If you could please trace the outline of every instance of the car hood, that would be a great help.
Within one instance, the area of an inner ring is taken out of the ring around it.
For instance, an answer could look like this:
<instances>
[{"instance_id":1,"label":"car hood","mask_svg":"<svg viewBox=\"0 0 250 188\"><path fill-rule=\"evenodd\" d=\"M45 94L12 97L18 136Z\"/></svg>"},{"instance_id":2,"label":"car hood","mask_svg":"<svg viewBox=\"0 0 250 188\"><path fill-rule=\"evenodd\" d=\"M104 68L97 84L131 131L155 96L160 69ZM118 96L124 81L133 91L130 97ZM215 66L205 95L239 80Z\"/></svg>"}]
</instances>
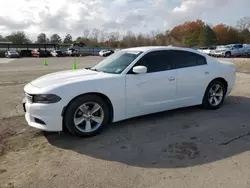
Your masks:
<instances>
[{"instance_id":1,"label":"car hood","mask_svg":"<svg viewBox=\"0 0 250 188\"><path fill-rule=\"evenodd\" d=\"M89 70L85 69L81 69L77 70L74 70L62 71L49 74L46 75L38 78L30 83L32 85L39 88L52 87L56 87L72 83L81 82L89 80L100 79L110 77L112 77L112 74L105 73L94 71Z\"/></svg>"}]
</instances>

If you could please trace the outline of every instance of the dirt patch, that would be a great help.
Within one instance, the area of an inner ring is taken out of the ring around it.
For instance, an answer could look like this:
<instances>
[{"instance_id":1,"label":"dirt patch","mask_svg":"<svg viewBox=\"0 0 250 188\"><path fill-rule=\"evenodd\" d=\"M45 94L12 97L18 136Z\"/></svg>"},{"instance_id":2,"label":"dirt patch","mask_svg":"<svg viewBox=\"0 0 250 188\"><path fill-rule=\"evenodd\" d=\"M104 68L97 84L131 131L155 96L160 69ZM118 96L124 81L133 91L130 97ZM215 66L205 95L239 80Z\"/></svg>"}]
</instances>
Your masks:
<instances>
[{"instance_id":1,"label":"dirt patch","mask_svg":"<svg viewBox=\"0 0 250 188\"><path fill-rule=\"evenodd\" d=\"M250 72L250 58L218 58L219 60L224 61L228 61L233 63L237 65L239 71L242 72Z\"/></svg>"},{"instance_id":2,"label":"dirt patch","mask_svg":"<svg viewBox=\"0 0 250 188\"><path fill-rule=\"evenodd\" d=\"M0 87L13 86L20 85L30 82L28 81L17 81L15 82L0 82Z\"/></svg>"},{"instance_id":3,"label":"dirt patch","mask_svg":"<svg viewBox=\"0 0 250 188\"><path fill-rule=\"evenodd\" d=\"M30 128L25 122L23 116L18 116L16 117L6 118L2 118L0 122L0 157L8 153L9 152L18 151L28 146L30 142L33 138L44 134L40 131L35 129Z\"/></svg>"}]
</instances>

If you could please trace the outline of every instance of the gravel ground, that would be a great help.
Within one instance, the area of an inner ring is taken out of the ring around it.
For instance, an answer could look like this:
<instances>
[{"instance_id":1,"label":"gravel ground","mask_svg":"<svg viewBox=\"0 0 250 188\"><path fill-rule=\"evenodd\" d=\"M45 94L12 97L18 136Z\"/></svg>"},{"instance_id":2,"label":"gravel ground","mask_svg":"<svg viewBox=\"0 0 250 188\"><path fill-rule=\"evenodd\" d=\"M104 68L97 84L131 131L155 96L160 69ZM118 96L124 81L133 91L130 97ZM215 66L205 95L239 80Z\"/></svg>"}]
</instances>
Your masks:
<instances>
[{"instance_id":1,"label":"gravel ground","mask_svg":"<svg viewBox=\"0 0 250 188\"><path fill-rule=\"evenodd\" d=\"M0 187L22 187L26 188L41 187L124 187L181 188L221 187L230 188L250 188L249 176L250 172L250 122L249 118L250 100L250 59L235 58L222 60L231 61L238 65L239 70L235 87L232 93L226 100L222 108L215 111L204 110L197 107L187 108L150 115L132 119L113 124L101 134L94 137L85 139L71 136L67 133L47 133L28 127L24 119L21 104L23 96L23 85L33 79L44 74L60 70L71 69L75 58L48 58L49 66L43 66L43 59L35 58L24 58L8 62L6 59L0 59L0 169ZM99 62L103 58L95 57L82 57L76 59L78 68L87 67Z\"/></svg>"}]
</instances>

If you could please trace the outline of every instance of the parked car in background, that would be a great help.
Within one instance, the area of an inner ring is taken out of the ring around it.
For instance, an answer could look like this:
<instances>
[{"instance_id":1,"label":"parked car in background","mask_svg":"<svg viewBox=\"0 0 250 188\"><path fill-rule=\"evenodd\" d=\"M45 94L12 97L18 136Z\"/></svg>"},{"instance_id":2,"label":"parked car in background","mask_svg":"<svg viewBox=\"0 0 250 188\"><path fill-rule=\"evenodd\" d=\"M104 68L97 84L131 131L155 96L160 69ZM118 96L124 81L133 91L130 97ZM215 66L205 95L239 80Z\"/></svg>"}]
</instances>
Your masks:
<instances>
[{"instance_id":1,"label":"parked car in background","mask_svg":"<svg viewBox=\"0 0 250 188\"><path fill-rule=\"evenodd\" d=\"M212 53L210 52L216 49L216 47L202 47L197 50L208 55L209 55Z\"/></svg>"},{"instance_id":2,"label":"parked car in background","mask_svg":"<svg viewBox=\"0 0 250 188\"><path fill-rule=\"evenodd\" d=\"M16 51L9 51L5 52L5 57L8 58L19 58L20 56L18 52Z\"/></svg>"},{"instance_id":3,"label":"parked car in background","mask_svg":"<svg viewBox=\"0 0 250 188\"><path fill-rule=\"evenodd\" d=\"M21 58L22 57L31 57L32 56L31 51L32 50L26 50L28 49L24 50L21 50L19 54Z\"/></svg>"},{"instance_id":4,"label":"parked car in background","mask_svg":"<svg viewBox=\"0 0 250 188\"><path fill-rule=\"evenodd\" d=\"M55 57L63 57L65 54L60 50L53 50L51 53L52 56Z\"/></svg>"},{"instance_id":5,"label":"parked car in background","mask_svg":"<svg viewBox=\"0 0 250 188\"><path fill-rule=\"evenodd\" d=\"M29 83L24 87L25 95L23 102L26 120L30 126L47 131L61 131L66 127L73 135L86 136L91 136L96 134L111 122L115 122L134 117L188 106L201 105L205 108L215 110L222 106L224 100L230 93L235 83L236 71L236 65L232 63L219 61L203 53L188 48L166 47L154 46L156 47L141 47L125 49L113 54L91 68L85 69L61 71L43 76Z\"/></svg>"},{"instance_id":6,"label":"parked car in background","mask_svg":"<svg viewBox=\"0 0 250 188\"><path fill-rule=\"evenodd\" d=\"M241 56L245 54L245 49L242 44L228 44L230 45L223 46L219 46L213 51L212 51L211 55L213 56L220 57L224 57L228 58L233 56L234 57Z\"/></svg>"},{"instance_id":7,"label":"parked car in background","mask_svg":"<svg viewBox=\"0 0 250 188\"><path fill-rule=\"evenodd\" d=\"M115 53L121 50L122 49L115 49L114 51Z\"/></svg>"},{"instance_id":8,"label":"parked car in background","mask_svg":"<svg viewBox=\"0 0 250 188\"><path fill-rule=\"evenodd\" d=\"M99 52L99 56L104 57L106 57L114 53L114 51L112 50L102 50Z\"/></svg>"},{"instance_id":9,"label":"parked car in background","mask_svg":"<svg viewBox=\"0 0 250 188\"><path fill-rule=\"evenodd\" d=\"M32 49L31 52L31 56L34 57L39 57L40 55L40 51L39 53L38 49Z\"/></svg>"},{"instance_id":10,"label":"parked car in background","mask_svg":"<svg viewBox=\"0 0 250 188\"><path fill-rule=\"evenodd\" d=\"M72 48L68 48L65 52L66 55L69 56L80 56L80 54L76 49Z\"/></svg>"},{"instance_id":11,"label":"parked car in background","mask_svg":"<svg viewBox=\"0 0 250 188\"><path fill-rule=\"evenodd\" d=\"M51 56L50 52L45 50L37 49L32 49L31 52L31 56L34 57L47 57Z\"/></svg>"}]
</instances>

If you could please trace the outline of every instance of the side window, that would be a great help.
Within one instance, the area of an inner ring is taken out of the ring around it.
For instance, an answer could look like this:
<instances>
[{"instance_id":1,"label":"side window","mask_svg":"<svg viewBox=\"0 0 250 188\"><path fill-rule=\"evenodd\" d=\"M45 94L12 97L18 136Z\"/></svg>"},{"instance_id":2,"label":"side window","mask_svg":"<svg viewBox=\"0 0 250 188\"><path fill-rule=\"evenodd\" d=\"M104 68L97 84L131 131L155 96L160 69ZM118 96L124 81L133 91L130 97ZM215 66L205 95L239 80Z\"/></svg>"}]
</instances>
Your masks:
<instances>
[{"instance_id":1,"label":"side window","mask_svg":"<svg viewBox=\"0 0 250 188\"><path fill-rule=\"evenodd\" d=\"M235 49L239 49L239 45L233 45L232 47Z\"/></svg>"},{"instance_id":2,"label":"side window","mask_svg":"<svg viewBox=\"0 0 250 188\"><path fill-rule=\"evenodd\" d=\"M175 50L174 52L174 56L175 68L180 68L191 67L196 66L203 65L207 64L206 59L205 57L195 53L184 51L179 50Z\"/></svg>"},{"instance_id":3,"label":"side window","mask_svg":"<svg viewBox=\"0 0 250 188\"><path fill-rule=\"evenodd\" d=\"M243 45L239 45L238 44L239 48L243 48Z\"/></svg>"},{"instance_id":4,"label":"side window","mask_svg":"<svg viewBox=\"0 0 250 188\"><path fill-rule=\"evenodd\" d=\"M171 52L166 50L164 51L157 51L151 52L147 54L138 61L134 66L140 66L138 65L146 66L147 68L147 73L157 72L169 70L174 68L173 63L171 60Z\"/></svg>"}]
</instances>

